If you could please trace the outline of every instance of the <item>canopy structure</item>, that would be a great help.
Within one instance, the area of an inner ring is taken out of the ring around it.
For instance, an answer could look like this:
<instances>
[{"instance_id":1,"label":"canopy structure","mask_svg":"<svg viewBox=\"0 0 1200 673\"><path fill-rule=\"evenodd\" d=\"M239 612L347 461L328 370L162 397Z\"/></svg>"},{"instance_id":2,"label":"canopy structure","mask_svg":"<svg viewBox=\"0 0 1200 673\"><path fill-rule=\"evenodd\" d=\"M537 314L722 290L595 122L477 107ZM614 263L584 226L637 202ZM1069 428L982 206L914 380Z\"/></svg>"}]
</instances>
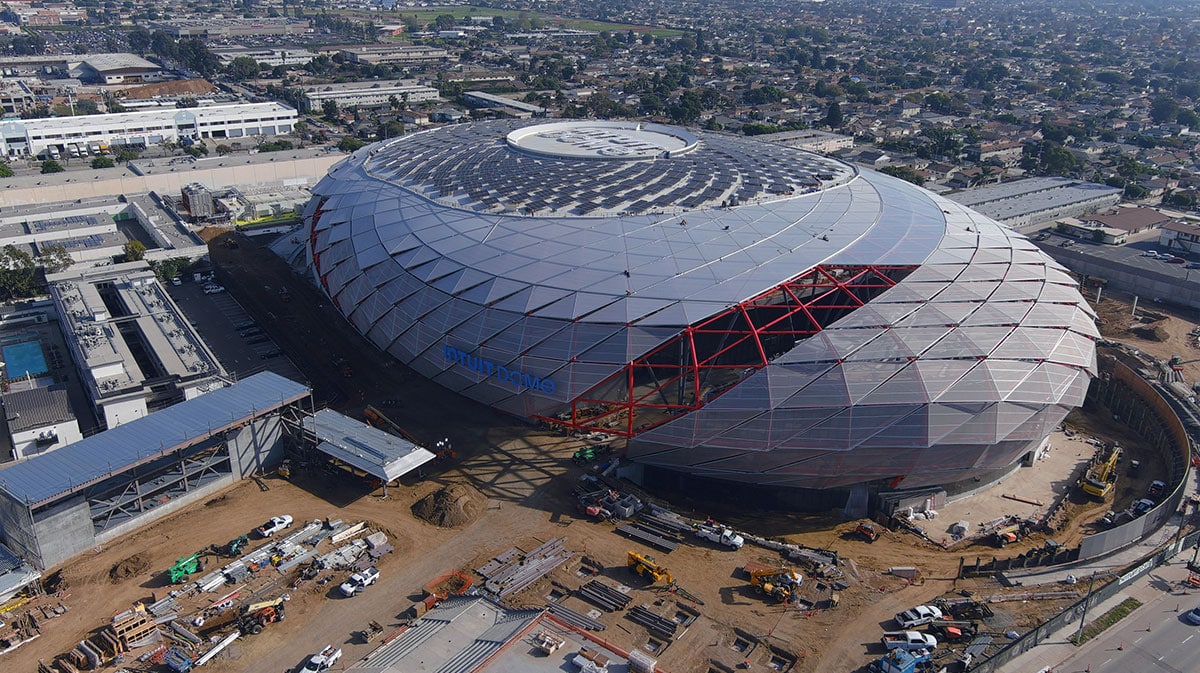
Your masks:
<instances>
[{"instance_id":1,"label":"canopy structure","mask_svg":"<svg viewBox=\"0 0 1200 673\"><path fill-rule=\"evenodd\" d=\"M386 483L406 474L435 458L435 454L405 439L388 433L329 409L324 409L303 420L304 429L317 438L316 448L323 453L344 463L378 478Z\"/></svg>"}]
</instances>

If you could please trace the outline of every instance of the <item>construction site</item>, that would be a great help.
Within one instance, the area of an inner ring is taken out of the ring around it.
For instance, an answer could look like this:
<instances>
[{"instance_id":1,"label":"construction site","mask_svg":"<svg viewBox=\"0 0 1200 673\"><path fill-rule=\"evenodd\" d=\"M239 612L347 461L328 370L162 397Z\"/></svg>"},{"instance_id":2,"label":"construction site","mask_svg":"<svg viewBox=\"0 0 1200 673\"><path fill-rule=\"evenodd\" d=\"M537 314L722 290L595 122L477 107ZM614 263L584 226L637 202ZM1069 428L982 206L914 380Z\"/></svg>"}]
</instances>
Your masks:
<instances>
[{"instance_id":1,"label":"construction site","mask_svg":"<svg viewBox=\"0 0 1200 673\"><path fill-rule=\"evenodd\" d=\"M601 437L579 437L530 426L457 396L383 356L359 336L319 292L258 243L228 233L210 243L218 278L309 379L304 385L271 381L282 393L278 411L250 401L248 409L282 419L264 451L229 451L225 433L169 450L173 465L197 455L222 457L221 478L135 525L99 527L112 517L83 489L66 490L86 515L88 541L42 557L41 577L0 607L0 664L6 671L68 672L113 666L130 671L415 671L631 671L696 672L840 670L972 670L1039 625L1076 605L1090 587L1064 583L1038 584L1036 570L1096 557L1152 536L1177 512L1191 486L1189 436L1159 387L1200 380L1194 317L1133 310L1113 298L1101 303L1102 373L1083 408L1073 412L1029 462L973 494L921 489L879 504L871 518L849 519L840 511L798 515L697 493L662 496L613 475L622 445ZM893 616L917 606L937 607L939 619L898 631ZM62 510L30 502L4 508L40 523ZM1193 530L1189 517L1171 532L1177 538ZM58 529L43 528L44 549Z\"/></svg>"}]
</instances>

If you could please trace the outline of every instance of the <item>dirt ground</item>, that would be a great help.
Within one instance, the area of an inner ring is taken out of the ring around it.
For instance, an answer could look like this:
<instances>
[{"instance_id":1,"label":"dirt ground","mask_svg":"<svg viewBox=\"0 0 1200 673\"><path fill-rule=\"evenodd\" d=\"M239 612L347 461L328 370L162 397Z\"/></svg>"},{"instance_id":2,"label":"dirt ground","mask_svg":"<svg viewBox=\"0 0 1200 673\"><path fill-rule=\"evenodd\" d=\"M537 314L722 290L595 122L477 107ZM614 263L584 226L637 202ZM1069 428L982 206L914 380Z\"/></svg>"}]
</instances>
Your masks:
<instances>
[{"instance_id":1,"label":"dirt ground","mask_svg":"<svg viewBox=\"0 0 1200 673\"><path fill-rule=\"evenodd\" d=\"M358 336L311 285L295 277L280 260L241 236L235 248L212 242L212 258L220 281L310 378L316 402L360 418L364 405L383 399L400 400L387 414L423 443L449 437L457 454L382 494L351 475L299 470L290 481L269 477L265 492L249 480L63 567L67 587L61 596L42 599L52 605L62 599L72 610L44 624L42 637L3 657L3 671L34 671L38 660L49 662L135 602L161 598L169 589L162 573L177 558L243 534L270 516L288 512L299 522L314 519L364 520L387 533L396 551L381 560L381 581L353 599L334 598L337 581L299 583L268 570L256 582L291 594L286 621L234 644L210 667L218 673L292 670L328 642L344 648L348 665L378 645L362 643L351 634L377 619L389 632L402 626L401 615L432 579L455 569L470 571L513 545L527 551L553 538L565 537L577 555L555 573L514 598L514 604L541 606L550 592L576 588L592 578L584 569L594 563L610 584L630 584L636 603L647 603L671 615L679 598L636 581L625 566L626 551L645 548L615 534L611 523L598 523L576 515L570 490L583 470L569 460L579 442L528 427L445 391L384 356ZM840 606L829 610L798 610L762 600L736 572L749 561L779 564L779 554L751 545L733 552L699 541L667 554L653 552L684 588L705 600L697 619L680 638L657 653L661 668L676 673L733 668L746 658L766 666L774 659L797 670L851 670L880 655L879 634L894 613L943 595L1016 593L991 579L954 581L962 551L946 551L911 534L887 533L871 545L852 533L855 524L837 516L761 512L732 517L730 522L749 532L838 552L844 557ZM438 528L412 515L414 502L451 483L469 483L488 499L477 519L458 528ZM989 631L1021 630L1062 609L1070 599L1000 603ZM617 614L604 614L605 638L622 647L641 647L649 639L646 630ZM1150 343L1167 355L1184 350L1190 324L1169 317L1163 326L1173 341ZM1122 445L1135 446L1138 440L1089 417L1072 420L1098 436L1120 436ZM807 577L803 596L817 603L833 592L832 580ZM885 572L894 565L918 566L923 574L915 583ZM220 594L181 598L185 610L200 610ZM569 597L566 604L585 613L591 606ZM1012 554L1041 542L1032 540L1005 550ZM344 377L337 360L345 358L354 374ZM1059 541L1077 540L1077 529L1068 529ZM1103 305L1111 329L1122 324ZM281 287L290 289L292 301L279 302ZM128 661L130 670L148 670L144 664ZM109 573L125 560L115 581Z\"/></svg>"}]
</instances>

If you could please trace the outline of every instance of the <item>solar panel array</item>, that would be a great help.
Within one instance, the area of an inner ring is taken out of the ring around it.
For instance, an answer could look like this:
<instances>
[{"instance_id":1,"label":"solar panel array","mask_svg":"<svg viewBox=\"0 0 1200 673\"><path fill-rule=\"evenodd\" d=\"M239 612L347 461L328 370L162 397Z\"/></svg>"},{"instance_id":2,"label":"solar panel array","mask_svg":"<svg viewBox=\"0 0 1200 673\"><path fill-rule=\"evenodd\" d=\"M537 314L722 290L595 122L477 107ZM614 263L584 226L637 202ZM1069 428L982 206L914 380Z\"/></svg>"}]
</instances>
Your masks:
<instances>
[{"instance_id":1,"label":"solar panel array","mask_svg":"<svg viewBox=\"0 0 1200 673\"><path fill-rule=\"evenodd\" d=\"M444 204L480 212L590 216L672 212L753 203L782 198L845 182L853 176L853 170L845 164L792 148L744 141L738 138L715 135L703 136L701 151L643 161L600 161L585 158L553 157L525 153L505 143L506 132L529 124L525 122L499 122L487 124L459 125L407 137L384 148L366 162L366 172Z\"/></svg>"},{"instance_id":2,"label":"solar panel array","mask_svg":"<svg viewBox=\"0 0 1200 673\"><path fill-rule=\"evenodd\" d=\"M746 379L713 403L635 437L630 450L646 463L759 482L826 486L915 473L940 480L1009 464L1078 404L1095 369L1093 317L1069 276L1024 237L971 210L900 180L799 151L747 139L697 132L697 149L678 158L616 161L561 158L522 153L504 143L517 121L445 127L362 150L329 171L307 208L314 273L350 321L376 345L440 384L516 416L551 415L682 330L821 265L909 265L921 267L879 297ZM523 375L555 383L548 389L513 383ZM469 362L445 355L469 353Z\"/></svg>"}]
</instances>

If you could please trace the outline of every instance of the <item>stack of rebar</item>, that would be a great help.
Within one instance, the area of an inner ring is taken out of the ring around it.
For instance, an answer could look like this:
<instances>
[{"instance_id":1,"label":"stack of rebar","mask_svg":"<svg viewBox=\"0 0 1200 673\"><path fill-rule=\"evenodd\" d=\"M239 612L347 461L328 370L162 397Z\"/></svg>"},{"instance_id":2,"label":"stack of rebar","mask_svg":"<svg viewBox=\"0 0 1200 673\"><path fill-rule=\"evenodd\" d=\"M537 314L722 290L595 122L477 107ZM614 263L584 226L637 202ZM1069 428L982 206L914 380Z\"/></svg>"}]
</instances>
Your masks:
<instances>
[{"instance_id":1,"label":"stack of rebar","mask_svg":"<svg viewBox=\"0 0 1200 673\"><path fill-rule=\"evenodd\" d=\"M548 612L564 622L576 627L593 631L600 631L605 630L606 626L601 622L557 603L552 603L548 605Z\"/></svg>"},{"instance_id":2,"label":"stack of rebar","mask_svg":"<svg viewBox=\"0 0 1200 673\"><path fill-rule=\"evenodd\" d=\"M643 604L635 607L627 613L627 617L634 622L647 628L650 634L668 640L673 639L679 625L672 620L654 613L649 606Z\"/></svg>"},{"instance_id":3,"label":"stack of rebar","mask_svg":"<svg viewBox=\"0 0 1200 673\"><path fill-rule=\"evenodd\" d=\"M674 551L679 547L678 542L668 539L651 530L644 527L639 524L626 524L615 529L615 532L630 538L641 542L651 547L667 553Z\"/></svg>"},{"instance_id":4,"label":"stack of rebar","mask_svg":"<svg viewBox=\"0 0 1200 673\"><path fill-rule=\"evenodd\" d=\"M632 600L630 596L596 580L592 581L580 588L577 594L582 598L589 601L608 612L613 612L625 609Z\"/></svg>"}]
</instances>

